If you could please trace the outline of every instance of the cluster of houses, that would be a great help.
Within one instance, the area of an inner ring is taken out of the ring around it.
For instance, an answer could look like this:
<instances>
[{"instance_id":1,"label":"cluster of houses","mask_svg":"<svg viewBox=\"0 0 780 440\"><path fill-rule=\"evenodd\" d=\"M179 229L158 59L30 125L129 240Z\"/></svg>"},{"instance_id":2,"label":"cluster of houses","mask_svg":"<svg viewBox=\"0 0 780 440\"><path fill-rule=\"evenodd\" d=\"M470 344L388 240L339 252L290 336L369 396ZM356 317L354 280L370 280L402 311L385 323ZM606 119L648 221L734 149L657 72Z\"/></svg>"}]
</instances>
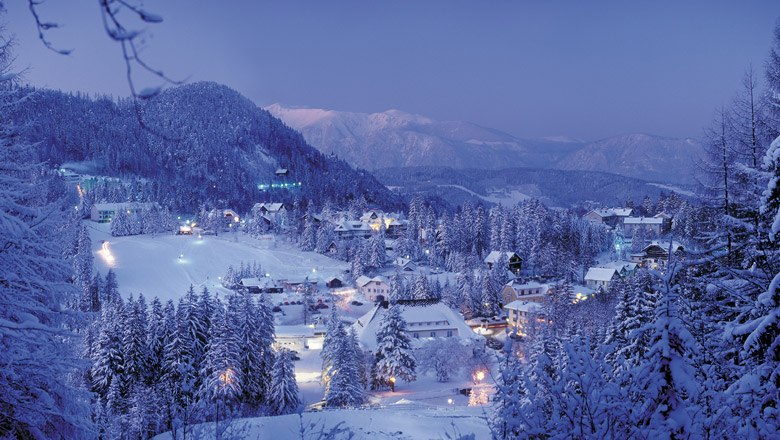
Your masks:
<instances>
[{"instance_id":1,"label":"cluster of houses","mask_svg":"<svg viewBox=\"0 0 780 440\"><path fill-rule=\"evenodd\" d=\"M594 224L604 225L610 228L622 228L623 232L625 236L631 236L638 230L644 230L645 232L654 236L660 236L670 231L672 226L671 217L663 213L650 217L634 216L634 208L601 208L592 210L582 216L584 219Z\"/></svg>"}]
</instances>

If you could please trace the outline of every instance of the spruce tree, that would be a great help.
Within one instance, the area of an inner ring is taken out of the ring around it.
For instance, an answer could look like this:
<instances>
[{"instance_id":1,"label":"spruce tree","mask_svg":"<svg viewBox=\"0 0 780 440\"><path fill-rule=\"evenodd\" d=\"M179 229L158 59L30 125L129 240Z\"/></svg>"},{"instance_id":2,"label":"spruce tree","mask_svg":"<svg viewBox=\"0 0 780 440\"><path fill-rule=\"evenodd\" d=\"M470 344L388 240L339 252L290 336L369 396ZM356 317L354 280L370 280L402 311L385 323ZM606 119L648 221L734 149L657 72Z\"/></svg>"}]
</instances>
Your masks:
<instances>
[{"instance_id":1,"label":"spruce tree","mask_svg":"<svg viewBox=\"0 0 780 440\"><path fill-rule=\"evenodd\" d=\"M377 346L375 352L376 374L374 381L387 386L391 380L401 379L407 382L415 381L416 377L416 362L412 352L410 339L406 332L406 323L401 314L400 306L394 304L387 311L381 321L377 336Z\"/></svg>"},{"instance_id":2,"label":"spruce tree","mask_svg":"<svg viewBox=\"0 0 780 440\"><path fill-rule=\"evenodd\" d=\"M289 350L285 349L281 349L276 355L269 392L269 404L272 414L277 415L289 414L295 412L301 405L298 387L295 379L294 366Z\"/></svg>"}]
</instances>

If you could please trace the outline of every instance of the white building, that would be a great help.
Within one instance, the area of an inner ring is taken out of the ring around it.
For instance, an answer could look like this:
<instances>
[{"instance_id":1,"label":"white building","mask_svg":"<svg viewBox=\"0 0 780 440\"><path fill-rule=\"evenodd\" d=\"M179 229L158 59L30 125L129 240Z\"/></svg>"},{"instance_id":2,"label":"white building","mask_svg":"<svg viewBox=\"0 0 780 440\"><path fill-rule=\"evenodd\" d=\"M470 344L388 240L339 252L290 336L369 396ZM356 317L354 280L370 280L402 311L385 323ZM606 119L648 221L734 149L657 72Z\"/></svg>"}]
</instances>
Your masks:
<instances>
[{"instance_id":1,"label":"white building","mask_svg":"<svg viewBox=\"0 0 780 440\"><path fill-rule=\"evenodd\" d=\"M336 236L342 239L363 238L369 238L372 233L371 227L367 224L360 221L353 221L345 220L337 223L334 229Z\"/></svg>"},{"instance_id":2,"label":"white building","mask_svg":"<svg viewBox=\"0 0 780 440\"><path fill-rule=\"evenodd\" d=\"M124 202L126 203L97 203L92 206L90 214L90 220L100 223L106 223L110 222L118 210L124 210L129 214L139 214L145 210L157 206L157 203Z\"/></svg>"},{"instance_id":3,"label":"white building","mask_svg":"<svg viewBox=\"0 0 780 440\"><path fill-rule=\"evenodd\" d=\"M587 287L596 290L600 288L605 291L606 291L613 280L619 276L618 271L614 268L590 267L584 279Z\"/></svg>"},{"instance_id":4,"label":"white building","mask_svg":"<svg viewBox=\"0 0 780 440\"><path fill-rule=\"evenodd\" d=\"M359 276L356 281L356 285L358 290L366 300L374 302L380 294L384 299L388 299L391 291L390 287L385 278L379 276L372 278L365 276Z\"/></svg>"},{"instance_id":5,"label":"white building","mask_svg":"<svg viewBox=\"0 0 780 440\"><path fill-rule=\"evenodd\" d=\"M539 313L542 307L542 303L531 301L515 300L504 306L504 308L507 312L507 324L515 330L519 336L524 336L530 319L535 318L537 319L542 318Z\"/></svg>"},{"instance_id":6,"label":"white building","mask_svg":"<svg viewBox=\"0 0 780 440\"><path fill-rule=\"evenodd\" d=\"M516 279L510 281L503 286L501 293L504 304L508 304L514 301L518 300L538 302L542 302L549 292L549 285L534 281L522 282Z\"/></svg>"},{"instance_id":7,"label":"white building","mask_svg":"<svg viewBox=\"0 0 780 440\"><path fill-rule=\"evenodd\" d=\"M454 311L444 304L435 300L404 300L398 302L402 316L407 324L406 331L412 341L413 347L419 347L427 340L440 337L449 338L459 338L464 341L475 342L483 342L483 338L475 333L465 322L460 314ZM387 314L387 303L377 305L356 321L353 325L360 343L365 349L372 350L376 348L376 335L383 317Z\"/></svg>"}]
</instances>

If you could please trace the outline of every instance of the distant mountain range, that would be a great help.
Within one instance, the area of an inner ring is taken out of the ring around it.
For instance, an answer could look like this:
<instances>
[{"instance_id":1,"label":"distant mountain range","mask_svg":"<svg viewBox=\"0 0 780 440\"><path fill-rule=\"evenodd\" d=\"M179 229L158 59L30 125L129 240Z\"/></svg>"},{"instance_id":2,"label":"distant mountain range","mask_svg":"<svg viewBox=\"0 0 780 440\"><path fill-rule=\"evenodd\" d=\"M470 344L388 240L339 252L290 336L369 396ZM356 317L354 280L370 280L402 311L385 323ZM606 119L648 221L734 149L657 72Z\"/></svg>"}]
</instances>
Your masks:
<instances>
[{"instance_id":1,"label":"distant mountain range","mask_svg":"<svg viewBox=\"0 0 780 440\"><path fill-rule=\"evenodd\" d=\"M564 170L529 168L509 168L490 170L468 168L456 169L445 167L424 166L420 167L400 167L375 170L374 175L391 189L408 199L414 194L422 193L442 207L453 208L467 201L495 203L511 206L523 200L531 198L539 199L550 206L565 207L588 201L607 206L623 206L627 200L639 204L646 195L654 199L664 192L674 191L684 197L693 196L684 189L670 185L659 185L629 177L596 171Z\"/></svg>"},{"instance_id":2,"label":"distant mountain range","mask_svg":"<svg viewBox=\"0 0 780 440\"><path fill-rule=\"evenodd\" d=\"M437 121L426 117L393 110L371 114L307 108L289 108L274 104L265 108L288 125L302 133L307 142L324 153L331 153L355 166L369 170L396 167L423 166L443 166L456 169L467 168L496 169L518 167L607 172L659 183L692 183L693 157L701 152L701 145L695 139L677 139L644 134L628 134L591 142L563 137L540 139L523 139L498 130L460 121Z\"/></svg>"}]
</instances>

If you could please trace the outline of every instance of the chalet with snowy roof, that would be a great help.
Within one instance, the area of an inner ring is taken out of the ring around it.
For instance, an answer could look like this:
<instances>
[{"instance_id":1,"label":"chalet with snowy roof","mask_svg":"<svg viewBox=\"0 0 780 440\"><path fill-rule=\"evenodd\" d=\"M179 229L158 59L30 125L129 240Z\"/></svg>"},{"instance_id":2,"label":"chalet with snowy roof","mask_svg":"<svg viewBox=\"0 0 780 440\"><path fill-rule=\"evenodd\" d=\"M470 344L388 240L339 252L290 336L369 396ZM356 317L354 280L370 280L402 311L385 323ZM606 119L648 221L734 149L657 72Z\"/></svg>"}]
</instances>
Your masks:
<instances>
[{"instance_id":1,"label":"chalet with snowy roof","mask_svg":"<svg viewBox=\"0 0 780 440\"><path fill-rule=\"evenodd\" d=\"M345 239L362 238L366 239L370 237L372 233L372 229L368 224L358 221L343 220L337 223L334 229L335 235L341 239Z\"/></svg>"},{"instance_id":2,"label":"chalet with snowy roof","mask_svg":"<svg viewBox=\"0 0 780 440\"><path fill-rule=\"evenodd\" d=\"M587 287L595 290L600 289L606 291L612 281L619 277L618 272L615 268L590 267L586 274L584 280Z\"/></svg>"},{"instance_id":3,"label":"chalet with snowy roof","mask_svg":"<svg viewBox=\"0 0 780 440\"><path fill-rule=\"evenodd\" d=\"M490 270L492 269L494 264L500 261L503 256L507 263L507 269L516 275L520 272L522 264L522 259L516 252L506 252L492 251L485 257L484 262Z\"/></svg>"},{"instance_id":4,"label":"chalet with snowy roof","mask_svg":"<svg viewBox=\"0 0 780 440\"><path fill-rule=\"evenodd\" d=\"M542 308L542 304L534 301L516 300L505 305L504 309L507 313L507 325L511 327L518 335L523 336L527 330L530 319L543 319L543 317L540 313Z\"/></svg>"},{"instance_id":5,"label":"chalet with snowy roof","mask_svg":"<svg viewBox=\"0 0 780 440\"><path fill-rule=\"evenodd\" d=\"M537 302L542 302L548 294L550 289L548 284L540 283L536 281L527 281L525 282L518 279L510 281L504 285L501 291L501 295L503 299L503 304L508 304L514 301L519 300Z\"/></svg>"},{"instance_id":6,"label":"chalet with snowy roof","mask_svg":"<svg viewBox=\"0 0 780 440\"><path fill-rule=\"evenodd\" d=\"M407 272L413 272L417 269L417 265L409 259L401 257L397 257L393 262L394 266L395 266L402 271Z\"/></svg>"},{"instance_id":7,"label":"chalet with snowy roof","mask_svg":"<svg viewBox=\"0 0 780 440\"><path fill-rule=\"evenodd\" d=\"M602 208L598 208L590 211L584 215L583 214L583 219L590 222L590 223L604 225L614 227L617 221L617 217L612 209Z\"/></svg>"},{"instance_id":8,"label":"chalet with snowy roof","mask_svg":"<svg viewBox=\"0 0 780 440\"><path fill-rule=\"evenodd\" d=\"M125 210L129 215L140 214L145 210L155 207L159 208L159 205L155 203L125 202L127 203L99 203L93 204L90 213L90 220L100 223L108 223L111 221L118 210Z\"/></svg>"},{"instance_id":9,"label":"chalet with snowy roof","mask_svg":"<svg viewBox=\"0 0 780 440\"><path fill-rule=\"evenodd\" d=\"M391 290L389 285L384 277L379 276L371 278L364 276L359 276L356 281L356 287L366 300L374 302L378 299L388 300Z\"/></svg>"},{"instance_id":10,"label":"chalet with snowy roof","mask_svg":"<svg viewBox=\"0 0 780 440\"><path fill-rule=\"evenodd\" d=\"M344 282L340 278L334 276L327 278L325 281L325 285L330 289L340 288L344 287Z\"/></svg>"},{"instance_id":11,"label":"chalet with snowy roof","mask_svg":"<svg viewBox=\"0 0 780 440\"><path fill-rule=\"evenodd\" d=\"M283 203L277 202L271 203L257 203L252 207L253 212L258 211L263 215L269 216L271 218L281 214L286 213L286 209Z\"/></svg>"},{"instance_id":12,"label":"chalet with snowy roof","mask_svg":"<svg viewBox=\"0 0 780 440\"><path fill-rule=\"evenodd\" d=\"M270 277L265 277L261 278L242 278L238 286L249 293L283 293L283 288L275 283Z\"/></svg>"},{"instance_id":13,"label":"chalet with snowy roof","mask_svg":"<svg viewBox=\"0 0 780 440\"><path fill-rule=\"evenodd\" d=\"M671 228L671 219L664 214L659 214L653 217L628 217L624 219L623 224L624 232L625 236L632 236L636 230L642 229L657 236L668 232Z\"/></svg>"},{"instance_id":14,"label":"chalet with snowy roof","mask_svg":"<svg viewBox=\"0 0 780 440\"><path fill-rule=\"evenodd\" d=\"M682 259L685 257L685 248L679 242L666 240L652 240L641 252L636 254L632 254L632 260L637 263L652 269L663 269L669 261L669 253L670 249L675 258Z\"/></svg>"},{"instance_id":15,"label":"chalet with snowy roof","mask_svg":"<svg viewBox=\"0 0 780 440\"><path fill-rule=\"evenodd\" d=\"M623 278L629 277L635 273L639 265L635 262L621 261L613 261L605 263L595 266L601 268L613 269L617 270L619 276Z\"/></svg>"},{"instance_id":16,"label":"chalet with snowy roof","mask_svg":"<svg viewBox=\"0 0 780 440\"><path fill-rule=\"evenodd\" d=\"M472 331L459 314L438 300L429 299L427 300L401 300L396 303L400 309L401 315L407 324L406 331L410 338L414 347L418 347L428 340L435 338L458 338L465 343L484 343L484 339ZM386 301L377 305L356 321L353 325L360 343L366 350L372 350L376 348L376 335L381 323L382 319L386 314L389 305Z\"/></svg>"}]
</instances>

